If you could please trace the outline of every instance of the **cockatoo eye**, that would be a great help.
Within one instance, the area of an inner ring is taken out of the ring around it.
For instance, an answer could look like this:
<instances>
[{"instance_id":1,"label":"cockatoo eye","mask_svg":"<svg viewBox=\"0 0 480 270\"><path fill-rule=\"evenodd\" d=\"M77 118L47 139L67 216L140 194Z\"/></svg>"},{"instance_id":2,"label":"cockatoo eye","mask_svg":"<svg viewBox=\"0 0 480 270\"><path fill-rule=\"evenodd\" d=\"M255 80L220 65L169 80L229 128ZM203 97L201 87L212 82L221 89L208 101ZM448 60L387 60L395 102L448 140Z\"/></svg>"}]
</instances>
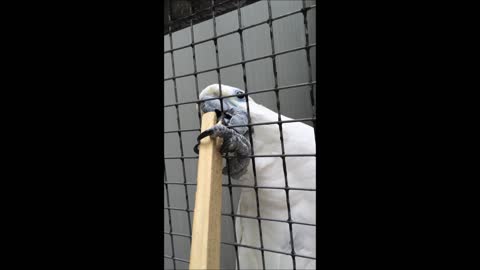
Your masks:
<instances>
[{"instance_id":1,"label":"cockatoo eye","mask_svg":"<svg viewBox=\"0 0 480 270\"><path fill-rule=\"evenodd\" d=\"M237 98L242 99L246 98L245 97L244 93L240 91L236 91L236 93L234 94L238 95Z\"/></svg>"}]
</instances>

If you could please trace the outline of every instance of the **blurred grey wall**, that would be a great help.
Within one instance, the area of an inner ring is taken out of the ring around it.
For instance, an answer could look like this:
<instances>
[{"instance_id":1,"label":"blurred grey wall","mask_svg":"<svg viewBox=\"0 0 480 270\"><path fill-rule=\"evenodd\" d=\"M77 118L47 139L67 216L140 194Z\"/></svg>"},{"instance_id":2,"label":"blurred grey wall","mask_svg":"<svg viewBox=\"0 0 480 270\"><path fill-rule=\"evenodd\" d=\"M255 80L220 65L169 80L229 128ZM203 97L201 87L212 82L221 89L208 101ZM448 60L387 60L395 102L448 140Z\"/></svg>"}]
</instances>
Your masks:
<instances>
[{"instance_id":1,"label":"blurred grey wall","mask_svg":"<svg viewBox=\"0 0 480 270\"><path fill-rule=\"evenodd\" d=\"M273 31L275 51L279 52L305 46L305 30L303 14L297 13L273 22ZM278 87L308 82L309 78L306 52L304 49L276 56ZM280 91L280 108L283 115L293 118L308 118L313 116L309 85ZM245 60L272 54L269 25L265 23L243 31ZM248 91L252 92L274 88L273 64L271 57L245 64ZM200 129L199 118L195 103L178 106L179 116L174 106L165 108L164 121L164 131L182 129ZM178 102L198 100L197 93L210 84L218 83L217 71L198 74L198 90L196 86L194 76L183 77L176 80ZM184 156L196 156L193 150L199 131L181 132L181 139L177 133L166 133L164 137L164 157L181 156L181 144ZM180 159L165 159L165 181L183 183L184 179L190 184L196 184L197 159L185 159L183 164ZM235 33L218 39L218 49L220 66L241 62L241 47L239 34ZM193 211L196 185L168 185L168 203L165 195L165 206L186 209L188 196L188 208ZM193 219L193 212L164 210L164 231L169 232L171 223L173 233L191 235L191 223ZM200 71L216 67L215 47L212 40L195 46L196 68ZM242 23L243 27L264 21L268 19L267 1L260 1L241 9ZM194 72L194 65L192 47L172 52L176 76ZM236 65L220 71L221 83L244 89L242 65ZM273 18L302 9L302 0L287 1L273 0L271 4ZM238 14L236 10L216 18L217 35L238 29ZM232 197L227 187L223 187L222 213L236 213L240 188L232 188ZM189 261L190 251L190 238L179 236L173 236L174 256ZM194 43L213 37L213 21L209 20L193 26ZM221 269L235 269L235 250L232 245L221 244ZM192 43L191 29L187 28L172 34L173 49ZM222 215L222 242L234 242L233 222L231 217ZM255 101L277 112L275 92L251 95ZM307 13L309 40L310 44L316 44L315 22L316 8L312 8ZM176 103L173 80L166 80L164 84L164 105ZM173 76L171 53L164 54L164 79ZM169 256L173 254L170 235L164 234L164 253ZM310 49L311 66L314 82L316 70L316 45ZM176 269L188 269L188 263L176 261ZM173 269L173 260L165 258L165 269ZM165 50L170 50L170 38L167 34L164 38ZM305 1L307 6L315 5L315 0ZM228 184L228 178L223 176L223 183ZM177 122L177 116L180 120L180 128Z\"/></svg>"}]
</instances>

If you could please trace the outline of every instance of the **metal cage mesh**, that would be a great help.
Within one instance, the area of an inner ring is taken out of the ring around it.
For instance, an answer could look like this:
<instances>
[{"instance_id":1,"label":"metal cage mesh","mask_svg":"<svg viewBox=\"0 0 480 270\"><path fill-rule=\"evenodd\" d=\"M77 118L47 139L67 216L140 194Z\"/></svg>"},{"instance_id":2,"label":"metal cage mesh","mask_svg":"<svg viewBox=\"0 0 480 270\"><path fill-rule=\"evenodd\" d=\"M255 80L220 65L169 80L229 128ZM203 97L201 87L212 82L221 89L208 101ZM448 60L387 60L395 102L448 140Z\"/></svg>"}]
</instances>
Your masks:
<instances>
[{"instance_id":1,"label":"metal cage mesh","mask_svg":"<svg viewBox=\"0 0 480 270\"><path fill-rule=\"evenodd\" d=\"M199 94L198 75L207 72L216 71L219 85L221 85L220 70L230 67L241 65L246 99L250 95L256 95L262 93L271 92L275 93L276 101L276 108L278 112L278 121L258 123L245 124L250 130L252 126L278 124L282 153L273 155L255 155L253 148L250 156L254 175L254 186L247 185L233 184L229 175L227 184L221 184L228 189L230 200L230 212L221 215L231 219L235 231L235 218L257 219L260 238L260 247L237 244L236 234L234 233L234 242L221 242L222 245L234 246L237 269L242 269L238 257L238 247L250 248L261 251L263 268L265 269L264 251L292 256L294 270L296 267L295 258L300 257L312 259L316 258L295 253L292 225L296 224L308 226L315 226L315 224L303 223L291 219L289 197L289 192L293 190L315 192L317 189L288 187L288 172L286 166L285 157L291 157L316 156L316 154L285 154L282 129L282 124L294 122L312 122L315 131L315 122L316 118L315 111L314 88L317 82L313 80L312 66L310 56L310 49L316 47L316 43L310 44L307 17L308 12L315 11L316 5L307 6L306 1L302 0L302 8L298 10L272 18L271 0L266 0L268 7L268 19L242 28L242 15L240 11L242 4L240 0L220 1L211 0L210 6L192 14L175 20L171 15L171 10L168 10L169 22L167 26L170 45L170 49L164 51L165 55L170 55L171 61L172 76L164 79L164 82L172 80L176 103L164 105L164 108L174 107L177 114L177 119L178 130L166 130L163 134L178 134L180 146L180 156L164 156L165 160L180 160L183 173L183 182L176 182L168 181L165 163L164 188L166 199L166 206L164 210L168 214L169 230L164 232L165 240L171 242L172 254L164 254L164 258L172 260L174 269L178 269L176 262L189 263L188 258L180 258L175 253L173 236L183 237L191 241L192 231L192 222L190 214L194 211L190 208L187 186L196 187L196 183L187 183L185 164L185 159L198 159L198 156L184 156L184 146L182 142L182 133L189 132L200 132L200 129L182 129L179 110L179 106L190 104L200 104L199 99L180 103L178 98L177 79L190 76L194 77L197 99ZM305 30L305 46L279 51L275 50L273 26L274 21L300 13L303 14L303 19ZM276 57L305 49L307 55L308 81L291 85L283 86L278 86ZM281 109L279 91L305 86L310 87L310 100L313 113L311 117L285 121L280 120ZM279 220L261 217L258 196L258 189L280 189L285 191L288 215L288 220ZM289 227L292 252L290 253L264 248L262 237L261 221L270 221L288 223ZM282 159L285 187L261 186L257 185L255 159L261 157L277 157ZM265 24L269 25L269 31L272 53L263 56L245 60L245 51L243 31ZM262 60L270 57L273 62L274 87L253 92L249 92L247 81L246 63ZM232 188L251 188L256 192L257 216L247 216L234 213L234 205L232 197ZM220 66L217 39L227 36L238 33L240 38L241 61L226 65ZM226 3L235 2L239 28L233 31L218 35L216 29L216 12ZM199 71L197 69L197 58L195 54L195 46L211 41L215 45L216 67ZM213 37L195 42L193 26L198 20L193 16L207 10L210 14L209 19L213 19ZM190 47L192 49L193 63L193 73L176 76L173 52ZM186 20L190 22L189 26L191 38L190 44L174 48L172 34L175 29L172 25L177 21L181 21L184 26ZM172 224L172 211L179 211L186 212L189 226L189 234L174 232ZM185 191L186 209L170 206L169 186L183 186ZM253 146L252 132L248 132L251 145ZM202 118L199 111L197 116L200 123ZM227 98L232 96L226 96L217 99ZM230 157L224 156L227 162ZM247 109L249 114L248 102Z\"/></svg>"}]
</instances>

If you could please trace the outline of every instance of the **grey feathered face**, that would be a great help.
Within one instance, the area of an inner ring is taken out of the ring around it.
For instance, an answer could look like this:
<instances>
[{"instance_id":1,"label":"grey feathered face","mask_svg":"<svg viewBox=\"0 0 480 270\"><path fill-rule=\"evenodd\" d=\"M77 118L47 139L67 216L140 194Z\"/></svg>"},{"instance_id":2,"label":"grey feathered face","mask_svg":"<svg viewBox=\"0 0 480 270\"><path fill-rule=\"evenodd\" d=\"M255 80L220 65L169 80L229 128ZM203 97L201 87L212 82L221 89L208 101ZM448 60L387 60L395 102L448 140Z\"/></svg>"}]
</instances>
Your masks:
<instances>
[{"instance_id":1,"label":"grey feathered face","mask_svg":"<svg viewBox=\"0 0 480 270\"><path fill-rule=\"evenodd\" d=\"M246 99L244 91L237 88L225 85L222 85L222 96L232 96L223 99L223 112L221 109L220 100L216 99L208 100L201 103L200 107L203 112L207 112L216 111L219 117L221 117L223 124L227 126L246 125L248 122ZM202 100L220 97L220 90L218 84L214 84L205 88L200 94L200 100ZM248 131L248 127L233 127L237 132L243 135ZM254 101L250 98L249 98L249 103Z\"/></svg>"}]
</instances>

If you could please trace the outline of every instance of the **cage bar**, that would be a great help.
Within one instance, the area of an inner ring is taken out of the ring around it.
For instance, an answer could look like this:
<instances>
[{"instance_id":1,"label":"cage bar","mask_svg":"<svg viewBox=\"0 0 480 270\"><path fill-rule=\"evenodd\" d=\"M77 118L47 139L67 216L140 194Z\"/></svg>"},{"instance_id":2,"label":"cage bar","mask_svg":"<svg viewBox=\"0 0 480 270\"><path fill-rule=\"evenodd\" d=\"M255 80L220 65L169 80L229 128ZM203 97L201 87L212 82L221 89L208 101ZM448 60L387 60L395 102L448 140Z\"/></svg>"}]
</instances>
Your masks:
<instances>
[{"instance_id":1,"label":"cage bar","mask_svg":"<svg viewBox=\"0 0 480 270\"><path fill-rule=\"evenodd\" d=\"M233 34L237 32L239 32L252 28L259 26L263 24L269 23L269 19L261 22L250 25L245 27L241 27L237 30L232 31L219 35L214 38L211 38L199 41L198 42L183 46L173 49L173 47L170 49L163 52L165 53L170 53L170 52L183 49L193 45L197 45L210 41ZM278 20L283 18L303 12L305 10L316 8L316 7L317 6L313 5L312 6L292 12L282 15L278 17L272 18L272 21Z\"/></svg>"},{"instance_id":2,"label":"cage bar","mask_svg":"<svg viewBox=\"0 0 480 270\"><path fill-rule=\"evenodd\" d=\"M168 213L169 231L171 243L172 253L172 258L175 257L175 253L173 237L172 225L172 221L170 205L170 201L168 189L167 178L165 162L163 163L164 167L164 175L165 179L164 182L166 194L167 204L167 208L164 209L166 209ZM175 260L173 260L174 269L176 269L176 267Z\"/></svg>"},{"instance_id":3,"label":"cage bar","mask_svg":"<svg viewBox=\"0 0 480 270\"><path fill-rule=\"evenodd\" d=\"M249 93L245 92L244 96L254 95L262 93L271 92L278 90L283 90L305 86L312 84L316 84L316 81L314 81L310 83L302 83L294 85L284 86L275 88L260 90L253 92ZM169 107L180 105L192 104L194 103L199 104L206 101L218 99L224 99L226 98L238 96L239 95L228 95L223 97L217 98L207 98L202 100L198 100L185 102L181 102L173 104L164 105L164 108Z\"/></svg>"},{"instance_id":4,"label":"cage bar","mask_svg":"<svg viewBox=\"0 0 480 270\"><path fill-rule=\"evenodd\" d=\"M208 69L192 73L169 77L164 79L164 81L176 79L200 74L215 71L219 72L220 69L222 69L230 67L247 63L257 61L268 58L273 58L273 57L285 54L302 50L307 49L311 47L315 47L317 45L315 44L310 44L312 45L304 46L300 47L283 51L276 53L255 58L247 60L243 60L235 63L222 66L218 66L215 68ZM216 39L214 39L215 44L216 43ZM218 52L217 50L217 54L218 56Z\"/></svg>"},{"instance_id":5,"label":"cage bar","mask_svg":"<svg viewBox=\"0 0 480 270\"><path fill-rule=\"evenodd\" d=\"M182 137L180 132L178 132L179 141L180 147L180 153L182 157L184 154L183 148ZM177 124L179 129L181 129L180 116L178 105L176 106L175 106L177 117ZM177 80L173 79L174 92L175 100L178 104L178 94L177 90L176 81ZM184 158L180 158L182 164L182 168L184 179L184 183L186 183L186 175ZM170 38L170 47L173 48L173 39L171 26L169 24L169 29L168 33ZM175 69L173 52L171 52L171 59L172 73L174 77L175 75ZM186 202L187 208L189 208L189 203L187 186L185 184L184 188L185 192ZM187 214L187 218L189 226L190 233L191 235L192 221L191 223L190 215ZM169 17L170 22L171 20L172 10L170 9L170 12ZM171 9L172 6L170 4Z\"/></svg>"},{"instance_id":6,"label":"cage bar","mask_svg":"<svg viewBox=\"0 0 480 270\"><path fill-rule=\"evenodd\" d=\"M290 242L292 261L294 270L296 269L296 262L295 257L294 242L292 230L291 217L291 210L289 196L289 190L285 188L288 219ZM285 155L285 152L283 138L283 131L281 117L280 98L278 89L275 89L275 93L277 109L278 121L279 132L282 155ZM275 55L275 48L273 32L273 26L271 6L270 0L267 0L268 10L268 20L272 54ZM274 56L272 58L273 67L274 83L274 88L279 88L278 87L276 57ZM288 179L285 158L286 157L282 156L282 165L285 183L285 187L289 188L288 183Z\"/></svg>"}]
</instances>

